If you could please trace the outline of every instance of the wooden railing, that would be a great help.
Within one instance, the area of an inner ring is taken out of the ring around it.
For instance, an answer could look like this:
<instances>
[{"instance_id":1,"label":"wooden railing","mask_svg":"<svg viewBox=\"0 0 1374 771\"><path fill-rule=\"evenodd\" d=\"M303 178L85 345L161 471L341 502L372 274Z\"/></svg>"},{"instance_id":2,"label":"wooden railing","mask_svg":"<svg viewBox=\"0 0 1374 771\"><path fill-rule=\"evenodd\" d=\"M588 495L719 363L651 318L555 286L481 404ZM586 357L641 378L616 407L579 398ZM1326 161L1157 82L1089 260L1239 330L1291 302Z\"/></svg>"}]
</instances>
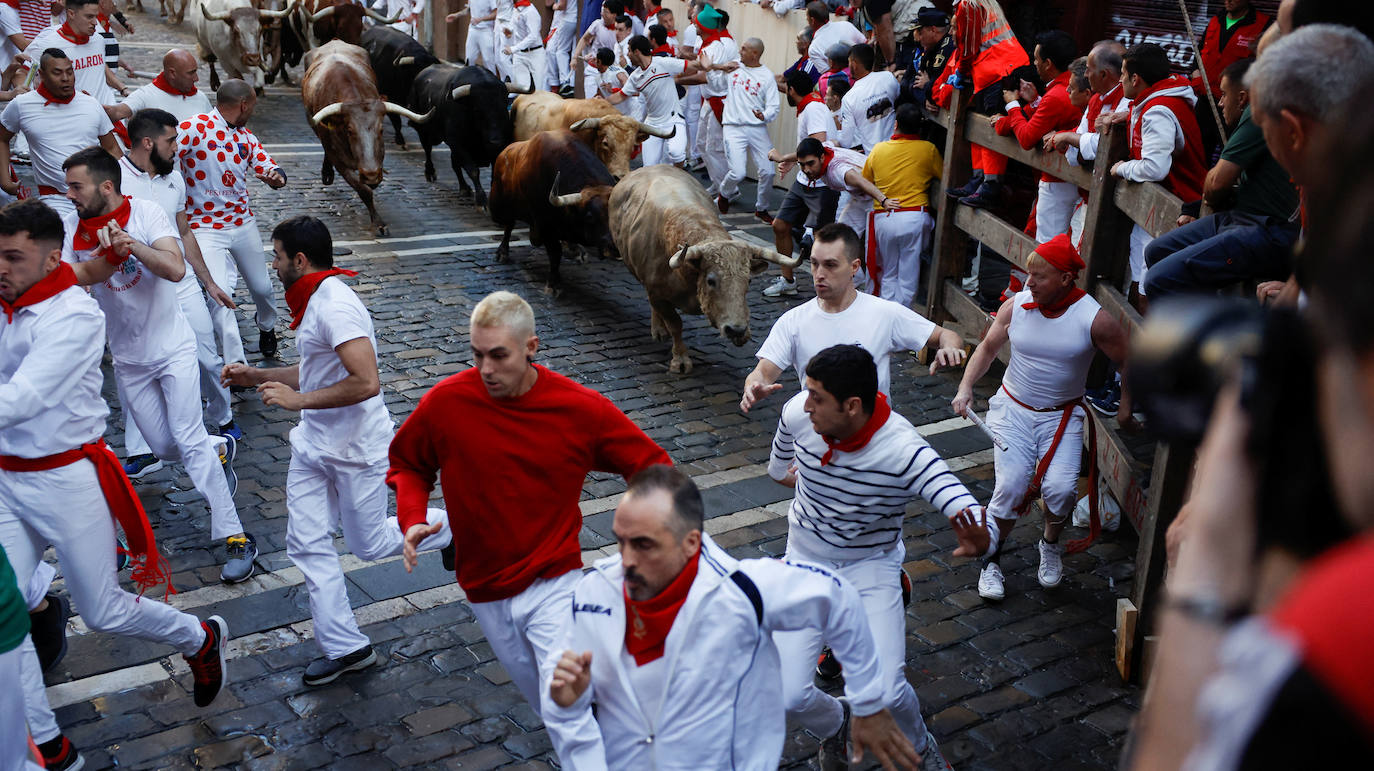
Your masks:
<instances>
[{"instance_id":1,"label":"wooden railing","mask_svg":"<svg viewBox=\"0 0 1374 771\"><path fill-rule=\"evenodd\" d=\"M995 135L987 117L968 110L968 92L955 92L950 108L935 118L948 129L944 155L943 184L957 187L969 180L971 142L1004 154L1014 160L1089 190L1080 251L1086 266L1079 284L1135 336L1142 318L1127 300L1129 239L1133 224L1138 224L1154 237L1175 227L1183 203L1159 184L1124 182L1108 173L1113 164L1130 156L1125 123L1117 123L1101 136L1093 170L1069 164L1062 154L1023 149L1014 139ZM1190 452L1172 452L1168 444L1157 444L1150 467L1134 459L1115 424L1087 410L1097 429L1097 461L1103 480L1140 536L1130 599L1120 599L1117 611L1117 664L1123 678L1132 679L1139 672L1164 573L1164 535L1182 503L1192 462ZM959 205L947 200L937 211L932 266L928 284L927 313L931 319L952 326L971 341L981 340L993 319L959 287L971 238L1022 270L1037 242L1017 227L984 210ZM1150 487L1143 485L1148 471Z\"/></svg>"}]
</instances>

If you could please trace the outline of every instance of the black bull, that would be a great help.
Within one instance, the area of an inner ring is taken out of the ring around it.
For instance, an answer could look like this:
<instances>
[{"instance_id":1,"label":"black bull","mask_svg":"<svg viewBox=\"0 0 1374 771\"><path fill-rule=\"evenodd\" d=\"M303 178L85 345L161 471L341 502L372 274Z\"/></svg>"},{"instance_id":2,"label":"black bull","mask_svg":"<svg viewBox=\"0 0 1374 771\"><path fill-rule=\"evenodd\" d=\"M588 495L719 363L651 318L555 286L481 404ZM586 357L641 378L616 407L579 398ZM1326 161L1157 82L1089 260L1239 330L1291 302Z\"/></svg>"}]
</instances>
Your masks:
<instances>
[{"instance_id":1,"label":"black bull","mask_svg":"<svg viewBox=\"0 0 1374 771\"><path fill-rule=\"evenodd\" d=\"M383 97L403 102L409 99L414 81L423 69L438 62L421 44L408 34L386 26L375 25L362 33L361 45L368 53L371 65L376 76L378 88ZM405 148L400 115L391 114L390 118L394 131L396 144Z\"/></svg>"},{"instance_id":2,"label":"black bull","mask_svg":"<svg viewBox=\"0 0 1374 771\"><path fill-rule=\"evenodd\" d=\"M459 180L460 191L473 193L478 207L486 206L487 197L479 179L479 167L490 165L511 141L512 131L507 103L511 90L484 67L468 67L438 62L427 67L417 75L411 89L409 104L414 111L424 114L433 107L439 110L436 118L423 125L412 124L420 138L425 154L425 178L433 183L437 177L431 154L433 146L443 143L449 146L452 167Z\"/></svg>"}]
</instances>

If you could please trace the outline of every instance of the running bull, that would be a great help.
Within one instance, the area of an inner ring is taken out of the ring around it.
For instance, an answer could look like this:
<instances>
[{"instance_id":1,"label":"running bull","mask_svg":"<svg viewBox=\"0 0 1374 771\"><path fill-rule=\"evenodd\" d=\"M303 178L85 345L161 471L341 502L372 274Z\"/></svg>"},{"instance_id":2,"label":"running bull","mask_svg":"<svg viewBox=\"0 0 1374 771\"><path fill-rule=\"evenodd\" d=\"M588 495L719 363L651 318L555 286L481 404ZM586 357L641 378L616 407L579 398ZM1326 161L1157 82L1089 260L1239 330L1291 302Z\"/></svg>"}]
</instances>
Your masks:
<instances>
[{"instance_id":1,"label":"running bull","mask_svg":"<svg viewBox=\"0 0 1374 771\"><path fill-rule=\"evenodd\" d=\"M750 340L747 294L750 277L766 270L769 262L790 268L799 261L767 248L731 238L699 181L687 172L670 165L657 165L633 170L617 184L610 198L610 229L621 259L645 288L652 311L650 332L657 341L671 335L673 345L669 371L686 374L692 366L682 335L681 312L705 315L708 322L737 347Z\"/></svg>"},{"instance_id":2,"label":"running bull","mask_svg":"<svg viewBox=\"0 0 1374 771\"><path fill-rule=\"evenodd\" d=\"M221 82L215 67L216 62L221 64L230 78L241 78L261 93L263 86L263 71L266 66L263 57L262 34L262 20L279 19L289 14L295 5L294 0L286 9L278 11L257 9L251 0L200 0L200 13L196 18L196 33L200 58L210 66L210 88L218 90Z\"/></svg>"},{"instance_id":3,"label":"running bull","mask_svg":"<svg viewBox=\"0 0 1374 771\"><path fill-rule=\"evenodd\" d=\"M361 45L368 52L373 70L376 74L378 87L384 98L408 99L417 76L425 67L438 62L419 42L409 35L396 29L381 25L375 25L363 32ZM405 149L400 116L394 113L390 115L394 131L396 144Z\"/></svg>"},{"instance_id":4,"label":"running bull","mask_svg":"<svg viewBox=\"0 0 1374 771\"><path fill-rule=\"evenodd\" d=\"M382 25L392 24L400 18L400 13L387 17L366 6L349 0L304 0L303 14L309 21L305 25L309 47L314 48L336 39L355 45L360 44L364 29L364 17L370 18Z\"/></svg>"},{"instance_id":5,"label":"running bull","mask_svg":"<svg viewBox=\"0 0 1374 771\"><path fill-rule=\"evenodd\" d=\"M629 173L630 162L636 148L647 136L670 137L674 131L663 132L619 112L604 99L564 99L548 91L539 91L516 99L513 106L514 137L516 141L527 140L540 131L568 129L574 132L594 150L614 176L619 179Z\"/></svg>"}]
</instances>

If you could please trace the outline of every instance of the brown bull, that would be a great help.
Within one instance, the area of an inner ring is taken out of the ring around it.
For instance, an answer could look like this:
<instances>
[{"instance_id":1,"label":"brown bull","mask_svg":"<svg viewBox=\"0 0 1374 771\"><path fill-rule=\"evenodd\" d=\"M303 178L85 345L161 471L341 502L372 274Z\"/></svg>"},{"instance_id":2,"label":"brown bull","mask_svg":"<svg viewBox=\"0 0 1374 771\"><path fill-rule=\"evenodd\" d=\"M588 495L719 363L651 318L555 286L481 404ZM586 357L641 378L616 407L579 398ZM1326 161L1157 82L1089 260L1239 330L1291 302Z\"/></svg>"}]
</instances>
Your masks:
<instances>
[{"instance_id":1,"label":"brown bull","mask_svg":"<svg viewBox=\"0 0 1374 771\"><path fill-rule=\"evenodd\" d=\"M388 25L397 21L401 16L387 17L370 8L348 0L304 0L303 11L308 20L307 27L310 47L314 48L332 40L339 40L354 45L360 44L364 27L364 17L369 17L383 25Z\"/></svg>"},{"instance_id":2,"label":"brown bull","mask_svg":"<svg viewBox=\"0 0 1374 771\"><path fill-rule=\"evenodd\" d=\"M433 111L421 116L399 105L381 100L366 50L340 41L332 41L307 53L304 58L305 70L302 80L302 98L312 128L321 142L325 154L321 172L322 182L327 185L333 182L334 169L338 170L364 203L378 235L387 235L387 226L375 208L373 191L383 180L384 144L382 140L383 122L389 112L422 124L433 116Z\"/></svg>"},{"instance_id":3,"label":"brown bull","mask_svg":"<svg viewBox=\"0 0 1374 771\"><path fill-rule=\"evenodd\" d=\"M593 149L615 178L619 179L629 173L629 166L636 147L648 136L671 137L672 131L663 132L619 112L604 99L564 99L548 91L537 91L517 98L513 105L514 139L518 141L528 140L541 131L568 129L577 134L581 140Z\"/></svg>"},{"instance_id":4,"label":"brown bull","mask_svg":"<svg viewBox=\"0 0 1374 771\"><path fill-rule=\"evenodd\" d=\"M750 340L747 294L750 276L765 271L769 262L790 268L798 261L775 252L770 248L732 239L718 217L717 210L697 179L683 170L667 165L657 165L633 170L616 185L610 199L610 231L623 262L645 288L652 309L651 332L656 341L671 335L673 344L670 372L689 373L692 366L682 335L681 312L704 315L708 322L738 347Z\"/></svg>"}]
</instances>

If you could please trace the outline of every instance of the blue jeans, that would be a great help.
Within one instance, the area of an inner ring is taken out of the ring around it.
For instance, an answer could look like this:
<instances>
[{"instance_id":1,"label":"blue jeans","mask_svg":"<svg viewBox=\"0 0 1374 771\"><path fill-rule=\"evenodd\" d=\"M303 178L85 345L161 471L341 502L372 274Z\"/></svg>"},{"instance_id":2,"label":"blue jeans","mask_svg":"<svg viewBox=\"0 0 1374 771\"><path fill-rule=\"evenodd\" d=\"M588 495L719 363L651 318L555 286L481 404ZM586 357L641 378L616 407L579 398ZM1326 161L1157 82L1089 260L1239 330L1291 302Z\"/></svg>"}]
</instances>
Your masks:
<instances>
[{"instance_id":1,"label":"blue jeans","mask_svg":"<svg viewBox=\"0 0 1374 771\"><path fill-rule=\"evenodd\" d=\"M1299 232L1298 225L1277 218L1245 213L1222 212L1203 218L1158 237L1146 246L1144 254L1147 270L1144 289L1146 295L1155 298L1172 294L1213 292L1239 281L1286 278L1290 272L1291 251Z\"/></svg>"}]
</instances>

